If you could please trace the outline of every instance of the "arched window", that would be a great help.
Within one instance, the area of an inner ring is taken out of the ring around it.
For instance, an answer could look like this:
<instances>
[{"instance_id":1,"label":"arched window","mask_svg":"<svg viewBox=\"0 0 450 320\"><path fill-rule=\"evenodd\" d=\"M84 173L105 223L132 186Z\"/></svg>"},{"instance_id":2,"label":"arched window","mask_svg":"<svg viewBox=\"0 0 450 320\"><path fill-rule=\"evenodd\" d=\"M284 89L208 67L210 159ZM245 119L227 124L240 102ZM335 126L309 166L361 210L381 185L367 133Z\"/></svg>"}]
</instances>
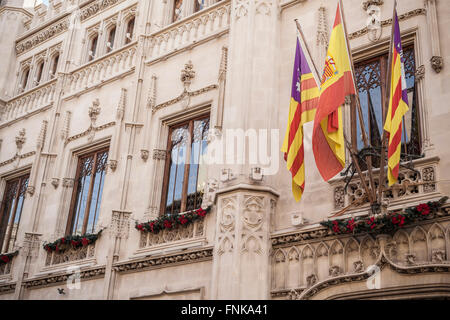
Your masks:
<instances>
[{"instance_id":1,"label":"arched window","mask_svg":"<svg viewBox=\"0 0 450 320\"><path fill-rule=\"evenodd\" d=\"M116 33L116 25L109 30L108 37L107 47L106 51L109 52L113 50L114 46L115 37Z\"/></svg>"},{"instance_id":2,"label":"arched window","mask_svg":"<svg viewBox=\"0 0 450 320\"><path fill-rule=\"evenodd\" d=\"M55 76L57 71L59 60L59 54L58 54L53 58L52 63L52 65L50 73L50 77L52 80Z\"/></svg>"},{"instance_id":3,"label":"arched window","mask_svg":"<svg viewBox=\"0 0 450 320\"><path fill-rule=\"evenodd\" d=\"M135 21L135 17L133 17L128 21L127 25L126 34L125 44L127 44L131 42L133 38L134 32Z\"/></svg>"},{"instance_id":4,"label":"arched window","mask_svg":"<svg viewBox=\"0 0 450 320\"><path fill-rule=\"evenodd\" d=\"M98 36L97 34L91 38L89 48L88 57L88 61L91 61L95 59L96 55L98 40Z\"/></svg>"},{"instance_id":5,"label":"arched window","mask_svg":"<svg viewBox=\"0 0 450 320\"><path fill-rule=\"evenodd\" d=\"M22 76L20 84L20 92L23 92L26 88L28 83L29 73L30 75L30 70L28 67L22 71Z\"/></svg>"},{"instance_id":6,"label":"arched window","mask_svg":"<svg viewBox=\"0 0 450 320\"><path fill-rule=\"evenodd\" d=\"M38 64L37 71L35 79L35 84L36 86L39 85L42 79L43 72L44 66L44 61L42 61Z\"/></svg>"}]
</instances>

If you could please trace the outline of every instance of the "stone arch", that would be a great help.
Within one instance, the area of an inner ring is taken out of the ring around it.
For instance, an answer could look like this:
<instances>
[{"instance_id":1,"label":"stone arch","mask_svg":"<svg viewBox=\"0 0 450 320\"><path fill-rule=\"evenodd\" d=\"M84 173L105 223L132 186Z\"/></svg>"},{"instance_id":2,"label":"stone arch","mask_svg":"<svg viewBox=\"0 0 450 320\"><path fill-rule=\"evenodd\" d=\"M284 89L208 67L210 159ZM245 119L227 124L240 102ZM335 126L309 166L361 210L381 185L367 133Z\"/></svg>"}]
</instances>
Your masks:
<instances>
[{"instance_id":1,"label":"stone arch","mask_svg":"<svg viewBox=\"0 0 450 320\"><path fill-rule=\"evenodd\" d=\"M390 258L395 262L400 264L405 262L406 260L406 255L410 253L410 248L409 243L410 243L408 234L403 230L400 230L395 233L393 240L395 244L395 248L389 252Z\"/></svg>"},{"instance_id":2,"label":"stone arch","mask_svg":"<svg viewBox=\"0 0 450 320\"><path fill-rule=\"evenodd\" d=\"M329 256L330 274L335 276L337 272L342 273L344 272L344 247L341 241L336 239L332 244L329 251ZM331 270L332 267L335 270Z\"/></svg>"},{"instance_id":3,"label":"stone arch","mask_svg":"<svg viewBox=\"0 0 450 320\"><path fill-rule=\"evenodd\" d=\"M379 255L379 248L377 244L373 238L371 236L367 235L368 236L365 236L361 242L360 249L360 256L364 266L367 270L367 268L375 263Z\"/></svg>"},{"instance_id":4,"label":"stone arch","mask_svg":"<svg viewBox=\"0 0 450 320\"><path fill-rule=\"evenodd\" d=\"M315 259L314 250L312 246L308 244L302 249L301 254L301 284L306 286L307 282L307 277L313 274L315 274L314 267L314 257Z\"/></svg>"},{"instance_id":5,"label":"stone arch","mask_svg":"<svg viewBox=\"0 0 450 320\"><path fill-rule=\"evenodd\" d=\"M359 261L361 261L360 254L359 256L360 249L358 241L354 238L350 238L346 243L344 249L345 268L344 271L346 273L354 273L355 271L355 263Z\"/></svg>"},{"instance_id":6,"label":"stone arch","mask_svg":"<svg viewBox=\"0 0 450 320\"><path fill-rule=\"evenodd\" d=\"M412 231L410 238L410 250L413 255L416 262L423 262L428 261L428 246L427 235L425 231L422 227L418 226Z\"/></svg>"},{"instance_id":7,"label":"stone arch","mask_svg":"<svg viewBox=\"0 0 450 320\"><path fill-rule=\"evenodd\" d=\"M292 288L296 288L300 286L301 285L301 281L300 277L301 273L300 254L299 250L294 246L288 251L287 258L288 258L287 263L287 287Z\"/></svg>"},{"instance_id":8,"label":"stone arch","mask_svg":"<svg viewBox=\"0 0 450 320\"><path fill-rule=\"evenodd\" d=\"M286 284L285 269L286 256L285 252L281 249L277 249L274 254L273 257L273 286L272 284L273 289L281 289L285 288Z\"/></svg>"},{"instance_id":9,"label":"stone arch","mask_svg":"<svg viewBox=\"0 0 450 320\"><path fill-rule=\"evenodd\" d=\"M439 224L435 223L428 231L428 236L430 248L431 259L433 262L440 263L447 260L446 249L446 243L445 230Z\"/></svg>"},{"instance_id":10,"label":"stone arch","mask_svg":"<svg viewBox=\"0 0 450 320\"><path fill-rule=\"evenodd\" d=\"M316 267L316 274L319 280L323 280L329 277L329 249L327 245L325 243L321 242L317 248L315 253L316 261L315 265Z\"/></svg>"}]
</instances>

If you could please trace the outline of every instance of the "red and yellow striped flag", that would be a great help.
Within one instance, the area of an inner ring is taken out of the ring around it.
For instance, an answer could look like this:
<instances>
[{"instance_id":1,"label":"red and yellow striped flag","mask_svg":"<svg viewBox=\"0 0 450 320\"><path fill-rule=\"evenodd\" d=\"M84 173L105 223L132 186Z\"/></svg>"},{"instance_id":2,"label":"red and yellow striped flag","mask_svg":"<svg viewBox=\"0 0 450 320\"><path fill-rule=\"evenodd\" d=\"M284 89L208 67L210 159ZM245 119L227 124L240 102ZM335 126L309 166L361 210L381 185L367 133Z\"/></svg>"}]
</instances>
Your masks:
<instances>
[{"instance_id":1,"label":"red and yellow striped flag","mask_svg":"<svg viewBox=\"0 0 450 320\"><path fill-rule=\"evenodd\" d=\"M339 173L345 166L345 148L342 107L345 102L345 97L352 94L355 94L355 90L350 58L347 46L347 42L341 15L340 5L338 5L335 21L331 36L323 73L321 81L320 96L317 110L314 121L313 138L312 137L313 150L318 170L325 181L329 180Z\"/></svg>"},{"instance_id":2,"label":"red and yellow striped flag","mask_svg":"<svg viewBox=\"0 0 450 320\"><path fill-rule=\"evenodd\" d=\"M393 25L394 31L393 38L391 73L390 96L389 105L384 128L389 134L388 159L388 174L389 186L391 186L397 182L398 178L401 152L402 128L402 121L403 117L409 109L408 104L407 86L405 78L404 67L404 61L399 24L396 10L394 10Z\"/></svg>"},{"instance_id":3,"label":"red and yellow striped flag","mask_svg":"<svg viewBox=\"0 0 450 320\"><path fill-rule=\"evenodd\" d=\"M294 197L297 202L300 200L305 188L305 170L304 163L303 124L314 120L317 105L318 101L319 91L318 85L314 77L299 40L297 36L297 42L292 84L288 124L282 150L285 154L285 159L287 163L287 169L291 172L292 178L292 189Z\"/></svg>"}]
</instances>

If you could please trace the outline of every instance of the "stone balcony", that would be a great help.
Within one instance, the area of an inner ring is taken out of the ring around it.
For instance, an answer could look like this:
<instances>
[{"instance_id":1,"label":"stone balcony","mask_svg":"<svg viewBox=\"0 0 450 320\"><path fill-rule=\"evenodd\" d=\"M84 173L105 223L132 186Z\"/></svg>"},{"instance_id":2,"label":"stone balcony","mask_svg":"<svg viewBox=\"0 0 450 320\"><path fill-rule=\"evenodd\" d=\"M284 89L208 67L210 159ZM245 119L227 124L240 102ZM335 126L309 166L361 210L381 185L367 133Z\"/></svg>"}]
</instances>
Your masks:
<instances>
[{"instance_id":1,"label":"stone balcony","mask_svg":"<svg viewBox=\"0 0 450 320\"><path fill-rule=\"evenodd\" d=\"M96 59L83 65L73 70L68 74L65 86L66 89L64 99L68 100L90 90L100 87L107 83L126 76L134 71L135 67L135 61L137 45L137 42L135 41Z\"/></svg>"},{"instance_id":2,"label":"stone balcony","mask_svg":"<svg viewBox=\"0 0 450 320\"><path fill-rule=\"evenodd\" d=\"M77 249L71 247L64 251L59 253L54 251L46 253L45 267L59 266L64 264L83 263L89 262L95 258L95 244L91 244Z\"/></svg>"},{"instance_id":3,"label":"stone balcony","mask_svg":"<svg viewBox=\"0 0 450 320\"><path fill-rule=\"evenodd\" d=\"M230 23L230 16L231 4L230 0L224 0L168 26L150 35L149 34L150 45L147 64L150 64L161 59L164 59L171 55L192 47L213 38L220 36L228 31Z\"/></svg>"},{"instance_id":4,"label":"stone balcony","mask_svg":"<svg viewBox=\"0 0 450 320\"><path fill-rule=\"evenodd\" d=\"M50 107L53 103L55 98L56 85L57 79L52 79L32 89L20 94L8 101L4 107L0 111L0 127L5 124L15 120L30 116L45 109Z\"/></svg>"},{"instance_id":5,"label":"stone balcony","mask_svg":"<svg viewBox=\"0 0 450 320\"><path fill-rule=\"evenodd\" d=\"M436 176L437 166L439 158L434 158L426 158L413 161L413 171L402 167L399 174L399 183L388 189L384 190L382 198L388 200L390 206L403 205L412 201L420 201L439 196ZM351 213L357 211L365 210L369 207L366 193L359 177L355 176L348 184L347 188L345 191L346 181L342 178L340 178L330 181L334 189L334 210L338 212L348 207L347 213ZM374 171L375 184L377 189L379 182L379 168ZM365 183L369 185L368 178Z\"/></svg>"}]
</instances>

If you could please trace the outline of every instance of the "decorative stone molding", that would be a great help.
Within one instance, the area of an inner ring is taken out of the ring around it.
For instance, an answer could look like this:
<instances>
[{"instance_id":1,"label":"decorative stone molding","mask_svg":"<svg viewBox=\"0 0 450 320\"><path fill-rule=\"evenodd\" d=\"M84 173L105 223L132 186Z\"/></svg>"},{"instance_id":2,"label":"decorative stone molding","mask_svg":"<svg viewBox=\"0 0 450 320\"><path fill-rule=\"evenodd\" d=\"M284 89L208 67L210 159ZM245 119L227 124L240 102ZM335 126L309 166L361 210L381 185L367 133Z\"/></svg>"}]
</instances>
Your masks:
<instances>
[{"instance_id":1,"label":"decorative stone molding","mask_svg":"<svg viewBox=\"0 0 450 320\"><path fill-rule=\"evenodd\" d=\"M86 6L81 8L81 21L84 21L96 15L96 14L108 9L115 5L116 5L124 1L125 0L95 0L95 1L91 3Z\"/></svg>"},{"instance_id":2,"label":"decorative stone molding","mask_svg":"<svg viewBox=\"0 0 450 320\"><path fill-rule=\"evenodd\" d=\"M153 114L154 113L159 110L165 108L169 106L177 103L187 98L194 97L216 89L218 88L218 85L214 84L192 92L184 91L183 92L179 97L155 106L152 110Z\"/></svg>"},{"instance_id":3,"label":"decorative stone molding","mask_svg":"<svg viewBox=\"0 0 450 320\"><path fill-rule=\"evenodd\" d=\"M110 235L113 237L125 239L128 238L130 225L130 220L131 212L119 211L113 211L112 213L112 217L109 229L110 231Z\"/></svg>"},{"instance_id":4,"label":"decorative stone molding","mask_svg":"<svg viewBox=\"0 0 450 320\"><path fill-rule=\"evenodd\" d=\"M54 275L53 274L35 278L24 280L24 284L25 288L30 289L46 286L53 285L64 282L67 282L68 278L74 273L64 273L60 274ZM80 271L80 280L86 280L104 277L105 271L105 267L98 267L94 268L91 268Z\"/></svg>"},{"instance_id":5,"label":"decorative stone molding","mask_svg":"<svg viewBox=\"0 0 450 320\"><path fill-rule=\"evenodd\" d=\"M212 259L213 249L211 248L207 248L209 249L193 250L177 254L158 256L130 261L119 263L114 264L113 270L117 272L128 272L141 271L162 266L178 264L182 264L195 263L204 261L208 261Z\"/></svg>"},{"instance_id":6,"label":"decorative stone molding","mask_svg":"<svg viewBox=\"0 0 450 320\"><path fill-rule=\"evenodd\" d=\"M154 149L153 152L153 160L166 160L167 155L167 151L165 150L158 149Z\"/></svg>"},{"instance_id":7,"label":"decorative stone molding","mask_svg":"<svg viewBox=\"0 0 450 320\"><path fill-rule=\"evenodd\" d=\"M32 49L37 46L43 42L48 40L68 30L70 25L69 16L67 16L44 28L36 33L31 34L22 39L19 39L16 43L16 53L19 55L24 53Z\"/></svg>"},{"instance_id":8,"label":"decorative stone molding","mask_svg":"<svg viewBox=\"0 0 450 320\"><path fill-rule=\"evenodd\" d=\"M149 151L147 150L141 150L141 157L145 163L148 160L149 156Z\"/></svg>"},{"instance_id":9,"label":"decorative stone molding","mask_svg":"<svg viewBox=\"0 0 450 320\"><path fill-rule=\"evenodd\" d=\"M71 178L64 178L63 181L63 187L68 188L73 188L74 186L75 179Z\"/></svg>"},{"instance_id":10,"label":"decorative stone molding","mask_svg":"<svg viewBox=\"0 0 450 320\"><path fill-rule=\"evenodd\" d=\"M109 122L109 123L102 125L98 127L91 127L87 130L81 133L70 137L66 140L66 144L75 140L79 139L92 133L92 131L97 132L104 130L115 125L117 123L113 122Z\"/></svg>"},{"instance_id":11,"label":"decorative stone molding","mask_svg":"<svg viewBox=\"0 0 450 320\"><path fill-rule=\"evenodd\" d=\"M384 4L384 0L367 0L362 3L362 7L366 12L371 5L380 6Z\"/></svg>"},{"instance_id":12,"label":"decorative stone molding","mask_svg":"<svg viewBox=\"0 0 450 320\"><path fill-rule=\"evenodd\" d=\"M193 66L192 61L188 61L190 62L186 63L184 69L181 70L181 75L180 79L183 83L187 91L192 81L195 77L195 71L193 70Z\"/></svg>"},{"instance_id":13,"label":"decorative stone molding","mask_svg":"<svg viewBox=\"0 0 450 320\"><path fill-rule=\"evenodd\" d=\"M334 189L334 205L335 209L341 209L345 207L345 191L343 186L339 186Z\"/></svg>"},{"instance_id":14,"label":"decorative stone molding","mask_svg":"<svg viewBox=\"0 0 450 320\"><path fill-rule=\"evenodd\" d=\"M12 284L0 285L0 294L5 294L10 293L15 291L16 285L15 283L10 283Z\"/></svg>"},{"instance_id":15,"label":"decorative stone molding","mask_svg":"<svg viewBox=\"0 0 450 320\"><path fill-rule=\"evenodd\" d=\"M65 263L86 260L95 258L95 243L79 248L73 248L71 247L64 251L59 253L54 251L48 252L46 257L45 264L46 267Z\"/></svg>"},{"instance_id":16,"label":"decorative stone molding","mask_svg":"<svg viewBox=\"0 0 450 320\"><path fill-rule=\"evenodd\" d=\"M431 61L431 65L433 69L434 69L436 73L440 73L443 67L444 60L443 59L441 56L433 56L430 61Z\"/></svg>"},{"instance_id":17,"label":"decorative stone molding","mask_svg":"<svg viewBox=\"0 0 450 320\"><path fill-rule=\"evenodd\" d=\"M399 21L401 21L409 19L418 16L422 15L426 15L427 10L423 8L419 8L398 16ZM351 40L366 35L369 31L368 27L359 30L355 32L349 34L348 38ZM393 18L381 21L381 27L384 27L392 25L392 19Z\"/></svg>"},{"instance_id":18,"label":"decorative stone molding","mask_svg":"<svg viewBox=\"0 0 450 320\"><path fill-rule=\"evenodd\" d=\"M19 252L25 257L37 257L38 255L40 244L40 238L43 234L31 233L27 233L26 231L23 243L23 247L21 251Z\"/></svg>"},{"instance_id":19,"label":"decorative stone molding","mask_svg":"<svg viewBox=\"0 0 450 320\"><path fill-rule=\"evenodd\" d=\"M18 159L24 159L35 155L37 153L34 151L28 153L20 155L17 154L13 157L12 158L0 163L0 167L7 165L12 163Z\"/></svg>"},{"instance_id":20,"label":"decorative stone molding","mask_svg":"<svg viewBox=\"0 0 450 320\"><path fill-rule=\"evenodd\" d=\"M318 279L316 275L314 274L313 274L307 277L307 287L311 287L317 283Z\"/></svg>"}]
</instances>

